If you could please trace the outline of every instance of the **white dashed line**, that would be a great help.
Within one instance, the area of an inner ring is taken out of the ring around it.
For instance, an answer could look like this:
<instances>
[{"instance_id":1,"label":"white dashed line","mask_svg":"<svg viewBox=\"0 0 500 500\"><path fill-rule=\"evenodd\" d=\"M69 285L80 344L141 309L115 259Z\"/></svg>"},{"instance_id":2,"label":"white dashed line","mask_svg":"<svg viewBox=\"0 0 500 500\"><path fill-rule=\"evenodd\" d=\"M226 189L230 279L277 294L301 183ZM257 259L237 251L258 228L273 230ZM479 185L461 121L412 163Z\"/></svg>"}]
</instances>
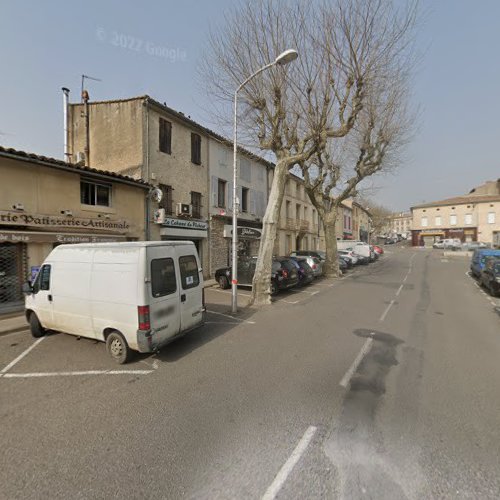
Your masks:
<instances>
[{"instance_id":1,"label":"white dashed line","mask_svg":"<svg viewBox=\"0 0 500 500\"><path fill-rule=\"evenodd\" d=\"M405 285L401 284L397 292L396 291L396 296L400 296L399 295L402 290L404 286Z\"/></svg>"},{"instance_id":2,"label":"white dashed line","mask_svg":"<svg viewBox=\"0 0 500 500\"><path fill-rule=\"evenodd\" d=\"M379 321L384 321L384 320L390 309L396 301L392 300L391 301L386 309L380 318Z\"/></svg>"},{"instance_id":3,"label":"white dashed line","mask_svg":"<svg viewBox=\"0 0 500 500\"><path fill-rule=\"evenodd\" d=\"M315 426L310 426L306 431L288 459L282 467L269 487L266 491L261 500L274 500L286 481L289 475L307 448L314 436L317 430Z\"/></svg>"},{"instance_id":4,"label":"white dashed line","mask_svg":"<svg viewBox=\"0 0 500 500\"><path fill-rule=\"evenodd\" d=\"M353 375L356 371L359 365L364 357L370 350L373 342L373 338L371 337L366 340L357 356L352 364L344 376L339 383L342 387L347 388ZM373 336L373 332L369 335Z\"/></svg>"},{"instance_id":5,"label":"white dashed line","mask_svg":"<svg viewBox=\"0 0 500 500\"><path fill-rule=\"evenodd\" d=\"M4 378L39 378L46 377L73 376L118 375L144 375L152 373L155 370L92 370L88 371L59 372L44 372L22 373L8 373L3 375Z\"/></svg>"}]
</instances>

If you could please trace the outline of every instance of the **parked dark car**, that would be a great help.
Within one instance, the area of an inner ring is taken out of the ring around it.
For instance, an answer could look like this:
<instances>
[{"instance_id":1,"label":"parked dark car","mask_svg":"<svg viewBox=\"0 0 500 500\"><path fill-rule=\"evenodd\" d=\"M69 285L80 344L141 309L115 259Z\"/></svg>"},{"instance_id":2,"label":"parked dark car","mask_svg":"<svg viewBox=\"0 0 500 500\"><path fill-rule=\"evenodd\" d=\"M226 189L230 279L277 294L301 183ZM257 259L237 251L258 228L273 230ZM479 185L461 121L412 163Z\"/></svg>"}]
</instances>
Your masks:
<instances>
[{"instance_id":1,"label":"parked dark car","mask_svg":"<svg viewBox=\"0 0 500 500\"><path fill-rule=\"evenodd\" d=\"M279 290L289 288L298 284L298 272L296 267L291 261L290 257L273 258L271 277L271 294L275 295ZM255 273L257 257L244 257L238 259L238 285L245 286L252 286L253 277ZM232 270L231 266L216 269L215 278L222 289L226 289L230 287L231 282Z\"/></svg>"},{"instance_id":2,"label":"parked dark car","mask_svg":"<svg viewBox=\"0 0 500 500\"><path fill-rule=\"evenodd\" d=\"M299 282L299 286L303 286L311 283L314 279L314 274L312 269L307 262L306 258L296 257L291 257L292 261L296 263L298 271Z\"/></svg>"},{"instance_id":3,"label":"parked dark car","mask_svg":"<svg viewBox=\"0 0 500 500\"><path fill-rule=\"evenodd\" d=\"M339 269L344 272L349 268L347 267L349 267L347 262L344 258L340 257L338 258L339 268Z\"/></svg>"},{"instance_id":4,"label":"parked dark car","mask_svg":"<svg viewBox=\"0 0 500 500\"><path fill-rule=\"evenodd\" d=\"M491 257L486 259L485 265L481 272L480 277L480 281L481 285L489 291L492 296L500 296L500 257Z\"/></svg>"}]
</instances>

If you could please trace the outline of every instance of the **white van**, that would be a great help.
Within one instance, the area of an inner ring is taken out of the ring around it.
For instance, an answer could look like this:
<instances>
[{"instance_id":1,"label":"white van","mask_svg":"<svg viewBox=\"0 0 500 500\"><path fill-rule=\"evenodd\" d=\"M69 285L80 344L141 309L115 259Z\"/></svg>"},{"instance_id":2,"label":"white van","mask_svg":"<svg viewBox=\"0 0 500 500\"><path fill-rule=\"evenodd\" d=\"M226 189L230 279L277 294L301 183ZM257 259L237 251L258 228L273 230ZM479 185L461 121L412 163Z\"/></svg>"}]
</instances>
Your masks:
<instances>
[{"instance_id":1,"label":"white van","mask_svg":"<svg viewBox=\"0 0 500 500\"><path fill-rule=\"evenodd\" d=\"M338 250L345 250L351 248L353 252L359 255L370 258L371 253L370 246L366 243L362 241L356 240L337 240L337 246Z\"/></svg>"},{"instance_id":2,"label":"white van","mask_svg":"<svg viewBox=\"0 0 500 500\"><path fill-rule=\"evenodd\" d=\"M125 363L131 358L132 351L153 352L173 339L202 324L204 316L203 291L203 278L195 245L191 242L171 241L135 242L59 245L48 255L32 285L27 284L22 288L26 295L25 306L27 319L34 337L43 336L46 329L59 331L79 336L105 341L110 354L118 363Z\"/></svg>"}]
</instances>

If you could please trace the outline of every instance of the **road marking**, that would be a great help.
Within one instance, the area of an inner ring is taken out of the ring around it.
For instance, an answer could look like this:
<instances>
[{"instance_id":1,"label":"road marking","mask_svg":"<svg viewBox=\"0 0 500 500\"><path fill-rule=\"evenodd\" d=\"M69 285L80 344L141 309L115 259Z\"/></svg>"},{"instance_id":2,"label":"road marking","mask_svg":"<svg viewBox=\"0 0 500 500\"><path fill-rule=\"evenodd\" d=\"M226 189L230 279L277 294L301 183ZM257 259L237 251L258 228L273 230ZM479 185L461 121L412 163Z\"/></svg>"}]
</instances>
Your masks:
<instances>
[{"instance_id":1,"label":"road marking","mask_svg":"<svg viewBox=\"0 0 500 500\"><path fill-rule=\"evenodd\" d=\"M205 321L204 324L217 324L232 325L236 325L241 324L237 322L233 322L217 321Z\"/></svg>"},{"instance_id":2,"label":"road marking","mask_svg":"<svg viewBox=\"0 0 500 500\"><path fill-rule=\"evenodd\" d=\"M2 376L6 377L5 373L8 371L15 365L20 361L46 337L42 337L37 340L29 347L22 353L10 363L0 371L0 377Z\"/></svg>"},{"instance_id":3,"label":"road marking","mask_svg":"<svg viewBox=\"0 0 500 500\"><path fill-rule=\"evenodd\" d=\"M370 350L373 342L373 338L371 337L366 340L357 356L350 367L347 371L344 376L339 383L342 387L347 388L353 375L356 371L359 365L364 357ZM369 334L373 337L373 332Z\"/></svg>"},{"instance_id":4,"label":"road marking","mask_svg":"<svg viewBox=\"0 0 500 500\"><path fill-rule=\"evenodd\" d=\"M391 301L386 309L379 320L380 321L384 321L385 318L390 309L395 302L396 301L392 300Z\"/></svg>"},{"instance_id":5,"label":"road marking","mask_svg":"<svg viewBox=\"0 0 500 500\"><path fill-rule=\"evenodd\" d=\"M255 324L255 322L239 318L226 314L218 312L207 310L208 313L219 315L225 317L236 320L237 321L244 322L250 324Z\"/></svg>"},{"instance_id":6,"label":"road marking","mask_svg":"<svg viewBox=\"0 0 500 500\"><path fill-rule=\"evenodd\" d=\"M214 288L213 291L218 293L222 293L228 295L232 295L232 292L230 291L222 290ZM241 291L238 290L237 293L238 295L247 296L251 296L251 293L245 293Z\"/></svg>"},{"instance_id":7,"label":"road marking","mask_svg":"<svg viewBox=\"0 0 500 500\"><path fill-rule=\"evenodd\" d=\"M288 459L282 467L269 487L266 491L261 500L274 500L293 469L298 462L310 443L317 430L316 426L310 426L306 431Z\"/></svg>"},{"instance_id":8,"label":"road marking","mask_svg":"<svg viewBox=\"0 0 500 500\"><path fill-rule=\"evenodd\" d=\"M403 283L406 282L407 279L409 275L407 274L403 280Z\"/></svg>"},{"instance_id":9,"label":"road marking","mask_svg":"<svg viewBox=\"0 0 500 500\"><path fill-rule=\"evenodd\" d=\"M400 296L399 295L402 290L404 286L405 285L401 284L397 292L396 291L396 296Z\"/></svg>"},{"instance_id":10,"label":"road marking","mask_svg":"<svg viewBox=\"0 0 500 500\"><path fill-rule=\"evenodd\" d=\"M443 263L446 263L450 261L447 259L441 259L442 264Z\"/></svg>"},{"instance_id":11,"label":"road marking","mask_svg":"<svg viewBox=\"0 0 500 500\"><path fill-rule=\"evenodd\" d=\"M146 375L154 372L154 370L91 370L87 371L61 372L44 372L22 373L10 373L2 375L5 378L37 378L46 377L69 376L103 375Z\"/></svg>"},{"instance_id":12,"label":"road marking","mask_svg":"<svg viewBox=\"0 0 500 500\"><path fill-rule=\"evenodd\" d=\"M306 294L315 295L319 293L319 291L315 291L299 290L289 290L289 292L298 293L302 293Z\"/></svg>"},{"instance_id":13,"label":"road marking","mask_svg":"<svg viewBox=\"0 0 500 500\"><path fill-rule=\"evenodd\" d=\"M280 301L290 304L296 304L302 302L300 301L290 301L283 299Z\"/></svg>"}]
</instances>

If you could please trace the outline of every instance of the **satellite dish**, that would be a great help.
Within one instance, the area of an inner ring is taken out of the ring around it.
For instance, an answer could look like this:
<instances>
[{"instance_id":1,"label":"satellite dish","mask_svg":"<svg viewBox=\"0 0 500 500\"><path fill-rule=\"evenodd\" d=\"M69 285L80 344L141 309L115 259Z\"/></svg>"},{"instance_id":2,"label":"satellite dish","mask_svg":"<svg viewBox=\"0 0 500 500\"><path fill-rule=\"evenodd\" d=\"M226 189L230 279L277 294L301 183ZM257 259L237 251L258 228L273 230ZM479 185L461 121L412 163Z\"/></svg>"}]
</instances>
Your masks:
<instances>
[{"instance_id":1,"label":"satellite dish","mask_svg":"<svg viewBox=\"0 0 500 500\"><path fill-rule=\"evenodd\" d=\"M158 188L154 188L150 193L151 200L152 200L158 203L162 200L163 196L163 194L162 190Z\"/></svg>"}]
</instances>

